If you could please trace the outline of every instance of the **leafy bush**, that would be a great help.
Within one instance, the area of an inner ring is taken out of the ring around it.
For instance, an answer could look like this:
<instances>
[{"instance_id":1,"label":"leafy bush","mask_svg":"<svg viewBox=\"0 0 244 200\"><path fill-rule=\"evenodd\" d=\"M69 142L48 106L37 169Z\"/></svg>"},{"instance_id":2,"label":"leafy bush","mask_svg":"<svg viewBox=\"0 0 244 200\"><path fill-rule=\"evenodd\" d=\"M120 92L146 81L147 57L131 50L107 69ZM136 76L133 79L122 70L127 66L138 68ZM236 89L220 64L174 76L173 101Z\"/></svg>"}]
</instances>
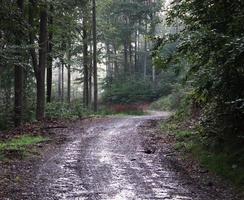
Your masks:
<instances>
[{"instance_id":1,"label":"leafy bush","mask_svg":"<svg viewBox=\"0 0 244 200\"><path fill-rule=\"evenodd\" d=\"M12 113L10 109L7 113L7 111L0 112L0 130L5 130L13 126L13 124L11 124L13 117L10 113ZM0 108L1 110L1 106ZM4 110L3 108L2 110Z\"/></svg>"},{"instance_id":2,"label":"leafy bush","mask_svg":"<svg viewBox=\"0 0 244 200\"><path fill-rule=\"evenodd\" d=\"M164 95L167 95L171 93L172 88L172 84L171 84L173 77L167 77L167 78L171 80L167 81L166 77L165 77L164 81L160 81L156 83L152 83L154 82L148 78L147 79L139 78L137 78L142 76L130 76L126 78L116 79L111 83L108 83L106 79L103 86L103 91L104 91L102 95L103 99L104 102L118 104L130 104L144 102L150 102L154 101Z\"/></svg>"},{"instance_id":3,"label":"leafy bush","mask_svg":"<svg viewBox=\"0 0 244 200\"><path fill-rule=\"evenodd\" d=\"M187 77L190 82L193 89L191 98L193 103L201 106L202 112L201 123L203 132L208 140L206 142L210 148L222 149L228 152L242 147L244 143L243 131L244 115L244 84L243 61L244 50L243 23L243 18L233 17L234 16L240 16L244 9L244 2L228 1L218 2L220 1L212 1L211 7L208 0L202 0L200 4L198 0L174 2L168 14L168 22L172 25L176 22L180 22L183 28L176 34L167 34L162 38L158 39L158 43L155 52L155 63L162 68L169 67L174 67L176 63L180 64L184 59L188 64Z\"/></svg>"},{"instance_id":4,"label":"leafy bush","mask_svg":"<svg viewBox=\"0 0 244 200\"><path fill-rule=\"evenodd\" d=\"M10 140L4 142L0 142L0 160L5 158L8 157L8 153L10 157L11 159L13 156L12 154L14 153L18 155L18 157L22 157L29 151L28 147L48 140L49 139L41 136L39 136L24 135L17 138L14 138Z\"/></svg>"},{"instance_id":5,"label":"leafy bush","mask_svg":"<svg viewBox=\"0 0 244 200\"><path fill-rule=\"evenodd\" d=\"M168 122L164 122L161 126L162 131L172 136L176 139L176 143L174 144L174 148L178 151L182 152L185 155L190 154L204 166L211 171L233 182L237 186L243 189L244 183L244 149L241 148L227 152L222 150L224 149L220 149L217 152L216 149L209 149L205 142L204 136L197 128L191 129L187 125L182 125L181 121L176 120L176 118L171 118Z\"/></svg>"},{"instance_id":6,"label":"leafy bush","mask_svg":"<svg viewBox=\"0 0 244 200\"><path fill-rule=\"evenodd\" d=\"M70 104L62 102L56 102L48 103L46 106L46 116L47 118L56 119L80 118L87 115L91 114L89 110L85 109L83 105L79 102L75 102L75 101Z\"/></svg>"},{"instance_id":7,"label":"leafy bush","mask_svg":"<svg viewBox=\"0 0 244 200\"><path fill-rule=\"evenodd\" d=\"M168 110L170 111L179 109L182 105L185 100L186 96L186 92L181 88L174 88L172 91L172 93L166 96L161 97L160 99L152 103L151 106L152 109L161 110Z\"/></svg>"}]
</instances>

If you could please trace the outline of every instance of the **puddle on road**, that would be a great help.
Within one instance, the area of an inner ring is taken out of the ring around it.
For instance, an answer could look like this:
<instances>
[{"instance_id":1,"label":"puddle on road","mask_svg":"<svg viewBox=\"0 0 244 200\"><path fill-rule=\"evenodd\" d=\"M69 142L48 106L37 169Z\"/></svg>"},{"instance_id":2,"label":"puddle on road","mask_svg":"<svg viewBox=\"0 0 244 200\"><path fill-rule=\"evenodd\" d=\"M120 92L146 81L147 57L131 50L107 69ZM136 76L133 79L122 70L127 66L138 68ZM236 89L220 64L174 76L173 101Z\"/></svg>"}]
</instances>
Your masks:
<instances>
[{"instance_id":1,"label":"puddle on road","mask_svg":"<svg viewBox=\"0 0 244 200\"><path fill-rule=\"evenodd\" d=\"M84 144L81 138L76 138L74 142L70 143L59 156L49 161L40 175L40 180L45 179L44 184L46 184L44 191L41 192L60 200L91 200L95 199L104 200L142 200L151 199L149 200L160 199L179 200L192 199L197 200L197 198L191 198L191 194L187 189L183 187L177 179L177 175L169 168L165 168L162 162L159 158L157 154L145 154L142 150L140 135L138 135L136 128L143 122L137 119L131 118L129 119L122 119L111 125L102 126L98 128L94 127L88 130L87 135L82 139L92 137L88 144ZM55 169L54 172L48 169Z\"/></svg>"},{"instance_id":2,"label":"puddle on road","mask_svg":"<svg viewBox=\"0 0 244 200\"><path fill-rule=\"evenodd\" d=\"M62 200L72 199L80 197L79 198L79 200L82 200L86 198L80 198L85 194L83 193L87 193L86 189L83 186L83 181L82 181L77 173L76 169L77 165L77 161L79 160L79 154L81 143L79 140L77 140L68 145L61 156L56 158L50 162L57 163L57 164L54 169L56 174L52 174L51 175L49 171L45 171L46 169L43 170L41 176L40 174L40 179L43 178L47 178L48 180L48 185L45 186L45 191L47 191L47 196L53 196L53 198L56 198Z\"/></svg>"}]
</instances>

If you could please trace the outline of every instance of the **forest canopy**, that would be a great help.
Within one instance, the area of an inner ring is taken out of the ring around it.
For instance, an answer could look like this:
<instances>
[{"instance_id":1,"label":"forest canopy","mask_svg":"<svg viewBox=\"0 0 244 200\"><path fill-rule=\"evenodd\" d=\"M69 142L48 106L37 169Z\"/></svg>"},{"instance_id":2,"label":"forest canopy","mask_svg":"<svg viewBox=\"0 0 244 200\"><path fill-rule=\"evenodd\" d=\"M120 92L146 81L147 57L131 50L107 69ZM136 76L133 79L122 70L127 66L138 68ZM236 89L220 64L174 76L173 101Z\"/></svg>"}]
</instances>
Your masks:
<instances>
[{"instance_id":1,"label":"forest canopy","mask_svg":"<svg viewBox=\"0 0 244 200\"><path fill-rule=\"evenodd\" d=\"M40 123L53 120L74 119L107 114L118 114L112 111L114 107L119 107L123 112L126 107L130 111L138 106L142 114L146 114L145 108L171 112L172 116L168 121L176 123L169 128L175 130L175 138L185 136L183 146L197 146L198 149L203 146L204 151L216 153L219 157L227 159L226 164L232 176L239 173L233 169L242 170L244 165L244 28L244 1L240 0L102 0L16 0L6 1L2 0L0 4L0 131L21 127L27 123ZM173 129L178 126L187 129L182 132ZM244 178L240 176L238 181L243 182ZM205 160L212 156L206 155ZM189 134L189 129L195 133Z\"/></svg>"},{"instance_id":2,"label":"forest canopy","mask_svg":"<svg viewBox=\"0 0 244 200\"><path fill-rule=\"evenodd\" d=\"M53 1L17 0L1 2L0 13L1 17L0 80L1 97L0 101L1 111L1 126L9 126L13 122L17 125L35 118L40 120L45 117L45 104L60 102L68 103L80 98L83 107L97 109L98 97L105 102L116 103L128 103L157 100L160 96L166 96L177 91L181 93L186 88L192 102L202 113L201 121L205 132L210 136L216 138L220 143L235 140L242 142L244 102L243 97L243 25L243 3L239 1L230 2L199 0L166 2L159 0L145 0L123 1L116 0L94 1Z\"/></svg>"}]
</instances>

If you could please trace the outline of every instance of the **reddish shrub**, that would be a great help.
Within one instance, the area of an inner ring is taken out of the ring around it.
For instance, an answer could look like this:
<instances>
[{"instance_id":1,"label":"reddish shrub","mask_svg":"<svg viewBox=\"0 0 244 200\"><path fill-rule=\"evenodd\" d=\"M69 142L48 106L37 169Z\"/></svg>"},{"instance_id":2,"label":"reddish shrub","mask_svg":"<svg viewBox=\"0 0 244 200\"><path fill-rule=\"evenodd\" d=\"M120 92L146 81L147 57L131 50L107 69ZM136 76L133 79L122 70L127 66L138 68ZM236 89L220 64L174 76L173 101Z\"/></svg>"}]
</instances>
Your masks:
<instances>
[{"instance_id":1,"label":"reddish shrub","mask_svg":"<svg viewBox=\"0 0 244 200\"><path fill-rule=\"evenodd\" d=\"M114 112L118 113L135 112L142 112L146 110L149 106L149 104L147 103L139 103L141 104L137 103L139 104L114 104L109 106L111 111Z\"/></svg>"}]
</instances>

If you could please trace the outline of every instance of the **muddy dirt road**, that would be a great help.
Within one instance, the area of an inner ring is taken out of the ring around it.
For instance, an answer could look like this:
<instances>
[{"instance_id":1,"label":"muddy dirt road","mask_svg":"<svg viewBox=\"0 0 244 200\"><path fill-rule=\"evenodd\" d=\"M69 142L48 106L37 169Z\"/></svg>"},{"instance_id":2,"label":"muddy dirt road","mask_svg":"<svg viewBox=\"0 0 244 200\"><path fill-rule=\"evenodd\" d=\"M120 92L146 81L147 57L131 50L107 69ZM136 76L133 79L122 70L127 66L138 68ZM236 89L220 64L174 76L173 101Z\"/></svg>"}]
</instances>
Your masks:
<instances>
[{"instance_id":1,"label":"muddy dirt road","mask_svg":"<svg viewBox=\"0 0 244 200\"><path fill-rule=\"evenodd\" d=\"M41 166L37 175L37 180L39 188L38 195L41 199L75 199L79 200L84 199L118 200L147 199L170 199L174 200L193 199L195 200L200 199L217 199L209 195L207 191L201 191L193 181L180 170L159 151L145 145L145 138L139 132L139 127L150 120L157 120L163 118L167 118L167 113L163 114L150 116L118 118L112 119L86 128L85 134L75 134L73 138L60 152L49 159Z\"/></svg>"},{"instance_id":2,"label":"muddy dirt road","mask_svg":"<svg viewBox=\"0 0 244 200\"><path fill-rule=\"evenodd\" d=\"M20 166L19 172L23 174L23 180L29 174L30 178L25 181L25 185L14 185L9 193L6 191L8 197L3 199L58 200L153 200L159 199L170 200L232 200L230 196L223 195L214 188L203 187L197 181L192 179L180 165L176 160L172 159L171 152L166 143L158 145L152 142L148 135L155 130L155 125L151 125L161 119L167 119L168 113L157 113L149 116L108 118L89 123L77 123L73 125L72 129L66 131L69 137L60 147L54 147L52 151L45 153L44 159L33 167L34 163L30 163L27 168L27 172L22 172L23 166ZM14 169L11 173L18 170Z\"/></svg>"}]
</instances>

